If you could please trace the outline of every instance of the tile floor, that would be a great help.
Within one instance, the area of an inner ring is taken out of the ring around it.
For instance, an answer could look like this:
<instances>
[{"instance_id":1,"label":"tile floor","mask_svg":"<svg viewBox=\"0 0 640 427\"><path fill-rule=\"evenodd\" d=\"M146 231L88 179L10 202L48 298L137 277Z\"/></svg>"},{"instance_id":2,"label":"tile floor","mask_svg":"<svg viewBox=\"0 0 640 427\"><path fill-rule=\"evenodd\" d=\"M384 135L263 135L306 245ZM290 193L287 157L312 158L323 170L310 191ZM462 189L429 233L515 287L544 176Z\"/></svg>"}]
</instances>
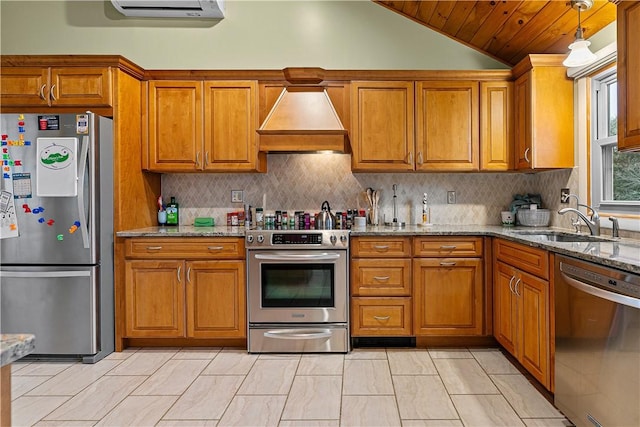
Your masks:
<instances>
[{"instance_id":1,"label":"tile floor","mask_svg":"<svg viewBox=\"0 0 640 427\"><path fill-rule=\"evenodd\" d=\"M570 422L557 411L497 349L357 349L348 354L296 355L252 355L241 349L219 348L190 349L142 348L112 354L96 364L27 361L13 363L12 393L13 425L20 426L292 426L571 426Z\"/></svg>"}]
</instances>

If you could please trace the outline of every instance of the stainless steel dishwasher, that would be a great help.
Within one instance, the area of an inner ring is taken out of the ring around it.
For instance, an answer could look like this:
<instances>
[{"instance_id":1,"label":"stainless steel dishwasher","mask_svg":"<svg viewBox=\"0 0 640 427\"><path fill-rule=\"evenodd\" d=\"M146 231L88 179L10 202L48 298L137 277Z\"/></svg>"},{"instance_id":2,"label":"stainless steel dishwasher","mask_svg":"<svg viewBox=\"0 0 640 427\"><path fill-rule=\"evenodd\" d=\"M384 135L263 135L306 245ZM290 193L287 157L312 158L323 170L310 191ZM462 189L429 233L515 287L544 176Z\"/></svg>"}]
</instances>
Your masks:
<instances>
[{"instance_id":1,"label":"stainless steel dishwasher","mask_svg":"<svg viewBox=\"0 0 640 427\"><path fill-rule=\"evenodd\" d=\"M640 276L568 257L557 255L555 263L555 347L555 404L577 427L610 426L640 426Z\"/></svg>"}]
</instances>

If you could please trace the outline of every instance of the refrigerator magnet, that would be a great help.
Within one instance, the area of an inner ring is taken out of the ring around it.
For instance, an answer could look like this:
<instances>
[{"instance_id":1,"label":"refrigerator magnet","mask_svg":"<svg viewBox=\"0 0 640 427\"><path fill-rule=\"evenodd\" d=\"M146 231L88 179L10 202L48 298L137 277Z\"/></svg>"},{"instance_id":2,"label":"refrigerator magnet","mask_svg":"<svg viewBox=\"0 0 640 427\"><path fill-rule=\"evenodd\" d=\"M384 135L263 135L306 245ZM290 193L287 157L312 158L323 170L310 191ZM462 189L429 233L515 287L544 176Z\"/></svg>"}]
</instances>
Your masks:
<instances>
[{"instance_id":1,"label":"refrigerator magnet","mask_svg":"<svg viewBox=\"0 0 640 427\"><path fill-rule=\"evenodd\" d=\"M88 134L88 124L89 116L86 114L79 114L81 115L76 115L76 128L78 129L75 131L79 134Z\"/></svg>"}]
</instances>

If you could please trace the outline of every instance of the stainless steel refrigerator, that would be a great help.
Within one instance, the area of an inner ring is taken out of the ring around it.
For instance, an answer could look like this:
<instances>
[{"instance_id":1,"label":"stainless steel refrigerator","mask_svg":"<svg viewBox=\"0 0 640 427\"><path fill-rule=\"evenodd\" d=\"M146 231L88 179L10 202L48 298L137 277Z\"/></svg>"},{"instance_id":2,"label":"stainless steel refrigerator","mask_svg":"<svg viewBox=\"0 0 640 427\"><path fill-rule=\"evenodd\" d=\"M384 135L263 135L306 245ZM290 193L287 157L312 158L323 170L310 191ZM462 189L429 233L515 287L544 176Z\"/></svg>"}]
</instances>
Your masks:
<instances>
[{"instance_id":1,"label":"stainless steel refrigerator","mask_svg":"<svg viewBox=\"0 0 640 427\"><path fill-rule=\"evenodd\" d=\"M0 204L0 297L1 311L0 328L2 333L35 333L35 351L32 357L45 358L81 358L84 363L94 363L114 351L113 250L113 120L90 113L78 114L2 114L0 125L3 160L3 174Z\"/></svg>"}]
</instances>

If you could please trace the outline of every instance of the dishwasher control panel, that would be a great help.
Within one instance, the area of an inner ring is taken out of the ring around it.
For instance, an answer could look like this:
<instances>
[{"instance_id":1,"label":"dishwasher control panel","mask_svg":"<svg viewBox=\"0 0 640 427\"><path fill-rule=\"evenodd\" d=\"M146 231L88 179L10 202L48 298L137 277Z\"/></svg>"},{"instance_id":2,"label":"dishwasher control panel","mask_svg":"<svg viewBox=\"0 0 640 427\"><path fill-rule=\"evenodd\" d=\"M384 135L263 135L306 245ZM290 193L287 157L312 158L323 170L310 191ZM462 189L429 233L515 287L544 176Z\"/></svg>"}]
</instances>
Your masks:
<instances>
[{"instance_id":1,"label":"dishwasher control panel","mask_svg":"<svg viewBox=\"0 0 640 427\"><path fill-rule=\"evenodd\" d=\"M640 277L631 273L627 273L620 271L597 265L581 262L577 265L571 262L560 261L560 270L570 277L610 291L630 296L634 298L640 298Z\"/></svg>"}]
</instances>

